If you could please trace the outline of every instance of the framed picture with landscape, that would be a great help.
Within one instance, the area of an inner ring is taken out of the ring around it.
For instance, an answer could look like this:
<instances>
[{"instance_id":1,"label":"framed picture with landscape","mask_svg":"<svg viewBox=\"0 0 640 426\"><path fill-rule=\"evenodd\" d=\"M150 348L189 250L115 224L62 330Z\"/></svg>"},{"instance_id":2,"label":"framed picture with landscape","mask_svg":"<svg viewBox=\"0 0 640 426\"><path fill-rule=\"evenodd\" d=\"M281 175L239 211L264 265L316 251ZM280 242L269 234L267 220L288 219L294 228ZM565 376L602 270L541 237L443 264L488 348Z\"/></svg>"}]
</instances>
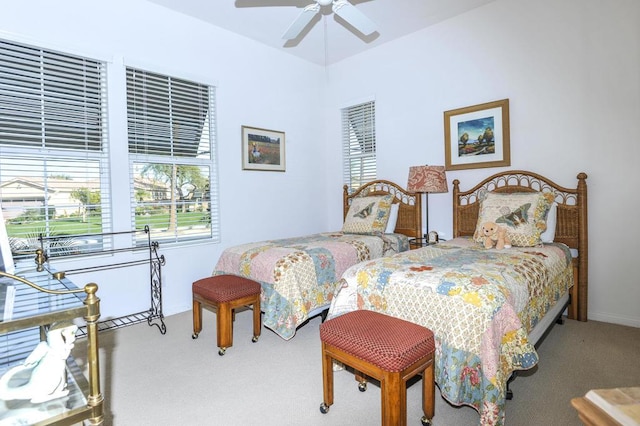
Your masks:
<instances>
[{"instance_id":1,"label":"framed picture with landscape","mask_svg":"<svg viewBox=\"0 0 640 426\"><path fill-rule=\"evenodd\" d=\"M285 133L278 131L258 128L246 126L242 126L242 154L243 170L285 171Z\"/></svg>"},{"instance_id":2,"label":"framed picture with landscape","mask_svg":"<svg viewBox=\"0 0 640 426\"><path fill-rule=\"evenodd\" d=\"M453 170L492 167L510 166L509 111L509 99L501 100L443 112L444 114L445 146L445 170Z\"/></svg>"}]
</instances>

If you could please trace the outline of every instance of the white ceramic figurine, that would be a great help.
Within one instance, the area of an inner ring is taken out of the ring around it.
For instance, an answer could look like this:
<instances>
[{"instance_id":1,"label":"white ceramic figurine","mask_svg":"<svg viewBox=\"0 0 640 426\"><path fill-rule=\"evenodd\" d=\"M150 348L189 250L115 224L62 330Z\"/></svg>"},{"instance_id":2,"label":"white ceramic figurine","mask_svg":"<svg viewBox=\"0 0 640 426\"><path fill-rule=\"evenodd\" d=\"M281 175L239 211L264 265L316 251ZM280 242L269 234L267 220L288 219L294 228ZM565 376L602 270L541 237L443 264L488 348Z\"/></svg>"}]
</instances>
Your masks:
<instances>
[{"instance_id":1,"label":"white ceramic figurine","mask_svg":"<svg viewBox=\"0 0 640 426\"><path fill-rule=\"evenodd\" d=\"M8 370L0 379L0 399L7 400L29 400L33 403L39 403L66 396L69 392L67 385L66 361L74 345L78 327L70 322L61 322L52 324L47 334L47 340L39 343L22 364Z\"/></svg>"}]
</instances>

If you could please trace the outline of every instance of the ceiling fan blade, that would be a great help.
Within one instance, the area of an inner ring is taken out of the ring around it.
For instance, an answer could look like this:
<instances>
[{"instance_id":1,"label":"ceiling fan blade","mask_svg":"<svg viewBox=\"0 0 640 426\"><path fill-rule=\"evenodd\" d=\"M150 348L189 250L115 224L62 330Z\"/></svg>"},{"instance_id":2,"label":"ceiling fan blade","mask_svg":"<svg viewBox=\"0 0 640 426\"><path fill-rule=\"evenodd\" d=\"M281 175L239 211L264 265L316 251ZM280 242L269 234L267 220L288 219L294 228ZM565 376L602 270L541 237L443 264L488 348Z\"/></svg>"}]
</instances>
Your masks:
<instances>
[{"instance_id":1,"label":"ceiling fan blade","mask_svg":"<svg viewBox=\"0 0 640 426\"><path fill-rule=\"evenodd\" d=\"M297 18L293 22L286 31L283 36L283 39L291 40L296 38L300 33L310 22L314 17L320 10L320 5L316 3L306 6Z\"/></svg>"},{"instance_id":2,"label":"ceiling fan blade","mask_svg":"<svg viewBox=\"0 0 640 426\"><path fill-rule=\"evenodd\" d=\"M333 12L342 18L360 32L365 35L368 35L376 31L376 24L367 17L354 6L346 0L335 0L332 7Z\"/></svg>"}]
</instances>

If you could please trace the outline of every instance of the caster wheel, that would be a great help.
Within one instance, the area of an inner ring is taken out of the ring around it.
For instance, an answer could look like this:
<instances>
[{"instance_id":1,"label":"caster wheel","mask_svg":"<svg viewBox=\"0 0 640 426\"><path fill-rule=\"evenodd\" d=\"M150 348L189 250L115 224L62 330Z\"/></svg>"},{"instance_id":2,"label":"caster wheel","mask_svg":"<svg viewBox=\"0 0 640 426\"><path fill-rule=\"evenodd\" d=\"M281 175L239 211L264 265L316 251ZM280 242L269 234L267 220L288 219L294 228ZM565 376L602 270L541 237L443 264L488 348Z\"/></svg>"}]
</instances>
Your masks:
<instances>
[{"instance_id":1,"label":"caster wheel","mask_svg":"<svg viewBox=\"0 0 640 426\"><path fill-rule=\"evenodd\" d=\"M360 392L365 392L367 389L367 384L365 381L364 383L360 383L358 384L358 388Z\"/></svg>"},{"instance_id":2,"label":"caster wheel","mask_svg":"<svg viewBox=\"0 0 640 426\"><path fill-rule=\"evenodd\" d=\"M330 408L326 403L322 403L320 406L320 412L324 414L328 413Z\"/></svg>"},{"instance_id":3,"label":"caster wheel","mask_svg":"<svg viewBox=\"0 0 640 426\"><path fill-rule=\"evenodd\" d=\"M432 426L432 421L425 416L424 415L421 419L421 422L423 426Z\"/></svg>"},{"instance_id":4,"label":"caster wheel","mask_svg":"<svg viewBox=\"0 0 640 426\"><path fill-rule=\"evenodd\" d=\"M193 333L192 335L192 339L194 339L194 340L198 338L198 334L197 333Z\"/></svg>"},{"instance_id":5,"label":"caster wheel","mask_svg":"<svg viewBox=\"0 0 640 426\"><path fill-rule=\"evenodd\" d=\"M254 343L258 341L259 340L259 336L253 336L252 341Z\"/></svg>"},{"instance_id":6,"label":"caster wheel","mask_svg":"<svg viewBox=\"0 0 640 426\"><path fill-rule=\"evenodd\" d=\"M227 348L220 348L218 352L219 356L221 356L225 355L226 349Z\"/></svg>"}]
</instances>

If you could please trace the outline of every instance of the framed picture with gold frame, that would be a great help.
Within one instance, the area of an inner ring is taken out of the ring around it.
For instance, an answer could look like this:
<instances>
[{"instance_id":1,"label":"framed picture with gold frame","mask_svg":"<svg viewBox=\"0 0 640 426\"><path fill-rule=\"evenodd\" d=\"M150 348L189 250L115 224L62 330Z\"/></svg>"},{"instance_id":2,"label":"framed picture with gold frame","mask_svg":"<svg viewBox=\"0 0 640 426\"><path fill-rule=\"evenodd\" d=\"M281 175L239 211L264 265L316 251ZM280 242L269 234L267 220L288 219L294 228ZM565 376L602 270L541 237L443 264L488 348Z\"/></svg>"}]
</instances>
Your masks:
<instances>
[{"instance_id":1,"label":"framed picture with gold frame","mask_svg":"<svg viewBox=\"0 0 640 426\"><path fill-rule=\"evenodd\" d=\"M445 147L445 170L451 170L510 166L509 109L509 99L502 100L451 110L444 112Z\"/></svg>"},{"instance_id":2,"label":"framed picture with gold frame","mask_svg":"<svg viewBox=\"0 0 640 426\"><path fill-rule=\"evenodd\" d=\"M285 171L285 132L246 126L242 126L242 154L243 170Z\"/></svg>"}]
</instances>

